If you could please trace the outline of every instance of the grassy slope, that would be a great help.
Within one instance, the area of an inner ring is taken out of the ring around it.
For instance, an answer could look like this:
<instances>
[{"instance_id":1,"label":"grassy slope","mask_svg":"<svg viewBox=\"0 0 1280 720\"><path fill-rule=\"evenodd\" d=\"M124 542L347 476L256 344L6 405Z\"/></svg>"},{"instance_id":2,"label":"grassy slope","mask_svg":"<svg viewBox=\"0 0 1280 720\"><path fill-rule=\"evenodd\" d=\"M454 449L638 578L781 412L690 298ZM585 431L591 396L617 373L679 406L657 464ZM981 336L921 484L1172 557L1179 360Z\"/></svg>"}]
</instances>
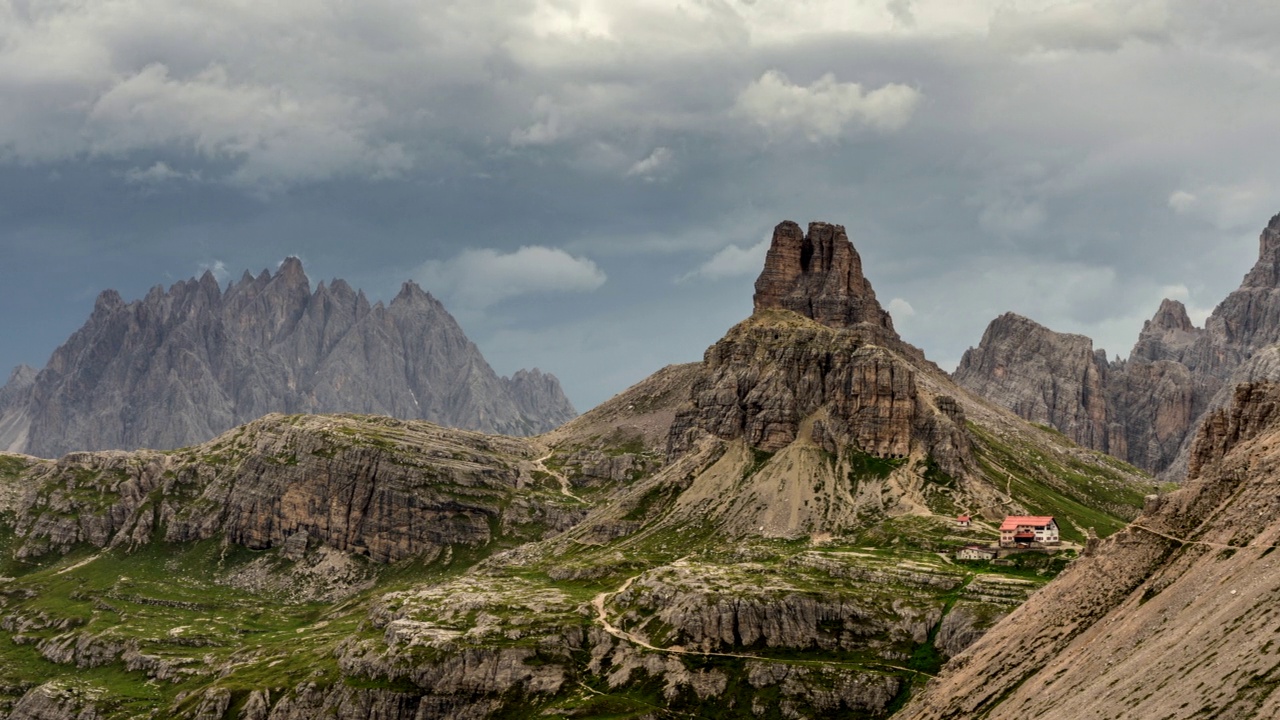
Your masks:
<instances>
[{"instance_id":1,"label":"grassy slope","mask_svg":"<svg viewBox=\"0 0 1280 720\"><path fill-rule=\"evenodd\" d=\"M971 422L968 427L974 442L975 457L981 469L990 481L1035 514L1052 515L1059 518L1062 538L1082 544L1086 528L1093 527L1099 536L1104 537L1123 528L1141 509L1144 496L1160 489L1146 474L1114 458L1095 452L1051 452L1054 445L1067 446L1071 443L1058 433L1041 430L1040 443L1000 436Z\"/></svg>"}]
</instances>

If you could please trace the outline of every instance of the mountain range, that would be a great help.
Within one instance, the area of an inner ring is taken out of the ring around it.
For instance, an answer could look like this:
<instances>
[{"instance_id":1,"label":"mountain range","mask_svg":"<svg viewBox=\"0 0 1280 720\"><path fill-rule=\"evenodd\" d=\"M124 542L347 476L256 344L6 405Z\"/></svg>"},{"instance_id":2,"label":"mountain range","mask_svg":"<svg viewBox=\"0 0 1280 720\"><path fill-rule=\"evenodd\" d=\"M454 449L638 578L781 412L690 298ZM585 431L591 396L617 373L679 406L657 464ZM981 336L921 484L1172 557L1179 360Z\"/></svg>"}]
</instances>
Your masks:
<instances>
[{"instance_id":1,"label":"mountain range","mask_svg":"<svg viewBox=\"0 0 1280 720\"><path fill-rule=\"evenodd\" d=\"M841 225L777 225L756 289L753 313L707 350L701 362L669 367L551 432L532 438L505 437L373 415L270 414L178 451L72 452L54 460L0 453L0 717L99 720L149 715L256 720L535 717L883 717L902 707L936 673L1066 568L1073 554L1021 556L1007 565L968 567L941 556L957 545L989 540L1005 514L1053 514L1071 548L1122 532L1158 487L1150 477L1108 455L1078 445L964 389L896 333ZM973 526L957 526L957 514L973 515Z\"/></svg>"},{"instance_id":2,"label":"mountain range","mask_svg":"<svg viewBox=\"0 0 1280 720\"><path fill-rule=\"evenodd\" d=\"M979 345L966 352L953 376L957 383L1010 409L1029 421L1050 425L1083 446L1101 450L1141 468L1177 481L1185 476L1195 432L1208 412L1227 406L1238 383L1280 378L1280 235L1280 217L1276 215L1261 233L1259 258L1240 285L1215 308L1202 328L1194 326L1182 302L1165 299L1152 319L1146 323L1128 358L1111 360L1086 337L1055 332L1031 320L1009 312L990 323Z\"/></svg>"},{"instance_id":3,"label":"mountain range","mask_svg":"<svg viewBox=\"0 0 1280 720\"><path fill-rule=\"evenodd\" d=\"M113 289L101 293L86 324L55 350L44 369L18 368L0 392L0 449L52 458L74 450L173 448L201 443L232 427L271 413L355 412L427 420L449 426L510 435L530 435L550 430L577 415L555 377L535 369L498 377L441 303L410 281L389 304L372 304L343 280L321 283L313 290L298 258L287 258L275 273L248 274L223 289L210 272L166 289L156 286L143 299L127 303Z\"/></svg>"}]
</instances>

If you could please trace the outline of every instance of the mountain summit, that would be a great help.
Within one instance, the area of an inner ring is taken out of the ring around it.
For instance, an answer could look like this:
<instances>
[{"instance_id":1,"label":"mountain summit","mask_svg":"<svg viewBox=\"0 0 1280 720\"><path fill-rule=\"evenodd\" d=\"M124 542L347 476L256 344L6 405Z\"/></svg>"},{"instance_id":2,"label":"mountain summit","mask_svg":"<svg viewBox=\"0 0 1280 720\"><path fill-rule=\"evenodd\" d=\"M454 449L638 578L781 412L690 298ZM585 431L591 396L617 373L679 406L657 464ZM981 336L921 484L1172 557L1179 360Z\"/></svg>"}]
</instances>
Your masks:
<instances>
[{"instance_id":1,"label":"mountain summit","mask_svg":"<svg viewBox=\"0 0 1280 720\"><path fill-rule=\"evenodd\" d=\"M126 303L114 289L102 292L87 323L58 348L39 374L17 373L0 396L0 448L48 457L75 450L179 447L202 442L229 428L270 413L356 412L426 420L449 426L510 435L531 435L557 426L577 415L553 375L523 372L510 379L498 377L441 303L410 281L388 305L372 304L342 279L320 284L313 290L298 258L287 258L275 273L246 274L223 291L211 273L151 291L142 300Z\"/></svg>"},{"instance_id":2,"label":"mountain summit","mask_svg":"<svg viewBox=\"0 0 1280 720\"><path fill-rule=\"evenodd\" d=\"M1183 303L1166 298L1151 320L1147 321L1127 360L1108 362L1104 350L1094 351L1091 339L1058 333L1008 313L991 323L978 346L967 351L953 377L959 384L1012 410L1029 421L1050 424L1075 441L1176 480L1185 475L1194 432L1209 411L1227 406L1236 384L1280 378L1280 215L1274 216L1260 235L1259 259L1237 288L1216 307L1202 328L1194 326Z\"/></svg>"},{"instance_id":3,"label":"mountain summit","mask_svg":"<svg viewBox=\"0 0 1280 720\"><path fill-rule=\"evenodd\" d=\"M861 258L848 238L844 227L823 222L811 222L806 235L794 221L784 221L775 227L765 266L755 285L754 308L756 312L772 309L787 309L833 328L845 328L864 323L893 331L890 315L881 307L862 270Z\"/></svg>"}]
</instances>

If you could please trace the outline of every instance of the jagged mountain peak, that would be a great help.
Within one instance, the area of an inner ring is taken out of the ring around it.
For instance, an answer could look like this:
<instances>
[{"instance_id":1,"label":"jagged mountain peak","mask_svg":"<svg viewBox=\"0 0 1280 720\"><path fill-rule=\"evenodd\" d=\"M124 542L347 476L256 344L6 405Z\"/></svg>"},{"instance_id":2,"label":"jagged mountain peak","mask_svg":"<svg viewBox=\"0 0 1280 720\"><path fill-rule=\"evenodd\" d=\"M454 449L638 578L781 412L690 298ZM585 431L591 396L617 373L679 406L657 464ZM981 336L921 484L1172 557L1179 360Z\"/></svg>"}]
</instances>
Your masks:
<instances>
[{"instance_id":1,"label":"jagged mountain peak","mask_svg":"<svg viewBox=\"0 0 1280 720\"><path fill-rule=\"evenodd\" d=\"M978 348L967 353L955 375L960 384L1032 421L1049 423L1083 445L1108 452L1142 468L1180 480L1186 468L1191 436L1207 411L1230 402L1230 389L1241 382L1280 378L1280 367L1273 348L1280 339L1280 215L1275 215L1261 233L1259 259L1240 286L1219 303L1202 328L1195 327L1183 302L1166 298L1142 330L1126 362L1066 362L1068 347L1087 342L1087 338L1057 333L1028 321L1016 325L1003 316L992 323ZM1100 382L1081 383L1081 379L1100 378Z\"/></svg>"},{"instance_id":2,"label":"jagged mountain peak","mask_svg":"<svg viewBox=\"0 0 1280 720\"><path fill-rule=\"evenodd\" d=\"M352 412L381 414L503 434L526 435L549 430L577 415L554 376L544 375L514 383L497 375L442 305L414 283L407 283L388 309L372 310L365 295L339 279L312 290L300 259L290 256L273 274L245 275L224 294L211 272L173 284L167 291L157 285L142 299L127 304L115 290L103 291L88 322L56 351L32 388L0 409L0 440L5 448L48 457L74 450L172 448L199 443L228 428L271 412Z\"/></svg>"},{"instance_id":3,"label":"jagged mountain peak","mask_svg":"<svg viewBox=\"0 0 1280 720\"><path fill-rule=\"evenodd\" d=\"M436 298L422 288L414 280L406 280L401 286L400 290L391 302L391 306L395 306L399 303L406 303L412 306L420 306L429 305L436 306L440 304Z\"/></svg>"},{"instance_id":4,"label":"jagged mountain peak","mask_svg":"<svg viewBox=\"0 0 1280 720\"><path fill-rule=\"evenodd\" d=\"M1280 214L1273 216L1260 236L1259 243L1260 248L1258 261L1244 279L1242 286L1253 288L1280 288Z\"/></svg>"},{"instance_id":5,"label":"jagged mountain peak","mask_svg":"<svg viewBox=\"0 0 1280 720\"><path fill-rule=\"evenodd\" d=\"M1189 333L1195 329L1185 305L1180 301L1166 298L1162 300L1161 304L1153 318L1144 324L1144 330L1178 330Z\"/></svg>"},{"instance_id":6,"label":"jagged mountain peak","mask_svg":"<svg viewBox=\"0 0 1280 720\"><path fill-rule=\"evenodd\" d=\"M306 276L301 259L296 256L287 256L281 263L275 275L292 281L305 280Z\"/></svg>"},{"instance_id":7,"label":"jagged mountain peak","mask_svg":"<svg viewBox=\"0 0 1280 720\"><path fill-rule=\"evenodd\" d=\"M863 274L861 259L842 226L821 222L810 222L807 234L797 223L787 220L775 227L763 270L755 283L754 310L758 312L770 309L790 310L828 326L842 328L864 323L889 330L893 328L889 314L879 305L871 285Z\"/></svg>"},{"instance_id":8,"label":"jagged mountain peak","mask_svg":"<svg viewBox=\"0 0 1280 720\"><path fill-rule=\"evenodd\" d=\"M119 292L113 289L108 289L101 292L96 299L93 314L100 314L113 312L117 309L124 306L125 303Z\"/></svg>"},{"instance_id":9,"label":"jagged mountain peak","mask_svg":"<svg viewBox=\"0 0 1280 720\"><path fill-rule=\"evenodd\" d=\"M3 387L21 388L26 387L33 383L38 372L37 370L26 364L20 364L12 370L6 383Z\"/></svg>"}]
</instances>

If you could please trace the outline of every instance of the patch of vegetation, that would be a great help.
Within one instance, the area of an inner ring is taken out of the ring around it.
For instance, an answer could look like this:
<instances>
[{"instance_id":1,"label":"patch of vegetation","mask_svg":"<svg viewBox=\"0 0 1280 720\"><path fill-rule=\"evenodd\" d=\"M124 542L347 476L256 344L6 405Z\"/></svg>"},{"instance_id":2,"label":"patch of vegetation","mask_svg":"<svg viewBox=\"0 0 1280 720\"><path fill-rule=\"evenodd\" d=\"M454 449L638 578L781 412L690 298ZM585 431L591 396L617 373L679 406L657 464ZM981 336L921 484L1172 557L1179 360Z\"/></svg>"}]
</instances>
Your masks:
<instances>
[{"instance_id":1,"label":"patch of vegetation","mask_svg":"<svg viewBox=\"0 0 1280 720\"><path fill-rule=\"evenodd\" d=\"M1135 482L1109 464L1090 464L1071 456L1053 457L1031 443L1011 444L971 422L967 425L974 442L974 453L980 467L995 486L1004 489L1030 512L1059 518L1060 532L1064 539L1079 543L1085 540L1084 528L1094 527L1100 537L1105 537L1123 528L1141 509L1144 496L1153 487L1143 482ZM1132 476L1143 477L1139 471L1133 469Z\"/></svg>"},{"instance_id":2,"label":"patch of vegetation","mask_svg":"<svg viewBox=\"0 0 1280 720\"><path fill-rule=\"evenodd\" d=\"M904 458L888 458L880 457L854 449L847 451L846 458L848 464L850 481L855 483L863 479L887 479L893 471L906 465L908 460Z\"/></svg>"},{"instance_id":3,"label":"patch of vegetation","mask_svg":"<svg viewBox=\"0 0 1280 720\"><path fill-rule=\"evenodd\" d=\"M752 455L750 463L744 468L742 476L744 480L748 479L753 476L773 457L774 453L751 447L749 449Z\"/></svg>"},{"instance_id":4,"label":"patch of vegetation","mask_svg":"<svg viewBox=\"0 0 1280 720\"><path fill-rule=\"evenodd\" d=\"M656 507L669 506L679 494L679 488L668 485L660 485L647 491L640 499L621 519L628 521L634 521L643 520L649 517L651 511Z\"/></svg>"},{"instance_id":5,"label":"patch of vegetation","mask_svg":"<svg viewBox=\"0 0 1280 720\"><path fill-rule=\"evenodd\" d=\"M29 466L29 462L22 457L0 453L0 478L15 478L22 474Z\"/></svg>"}]
</instances>

